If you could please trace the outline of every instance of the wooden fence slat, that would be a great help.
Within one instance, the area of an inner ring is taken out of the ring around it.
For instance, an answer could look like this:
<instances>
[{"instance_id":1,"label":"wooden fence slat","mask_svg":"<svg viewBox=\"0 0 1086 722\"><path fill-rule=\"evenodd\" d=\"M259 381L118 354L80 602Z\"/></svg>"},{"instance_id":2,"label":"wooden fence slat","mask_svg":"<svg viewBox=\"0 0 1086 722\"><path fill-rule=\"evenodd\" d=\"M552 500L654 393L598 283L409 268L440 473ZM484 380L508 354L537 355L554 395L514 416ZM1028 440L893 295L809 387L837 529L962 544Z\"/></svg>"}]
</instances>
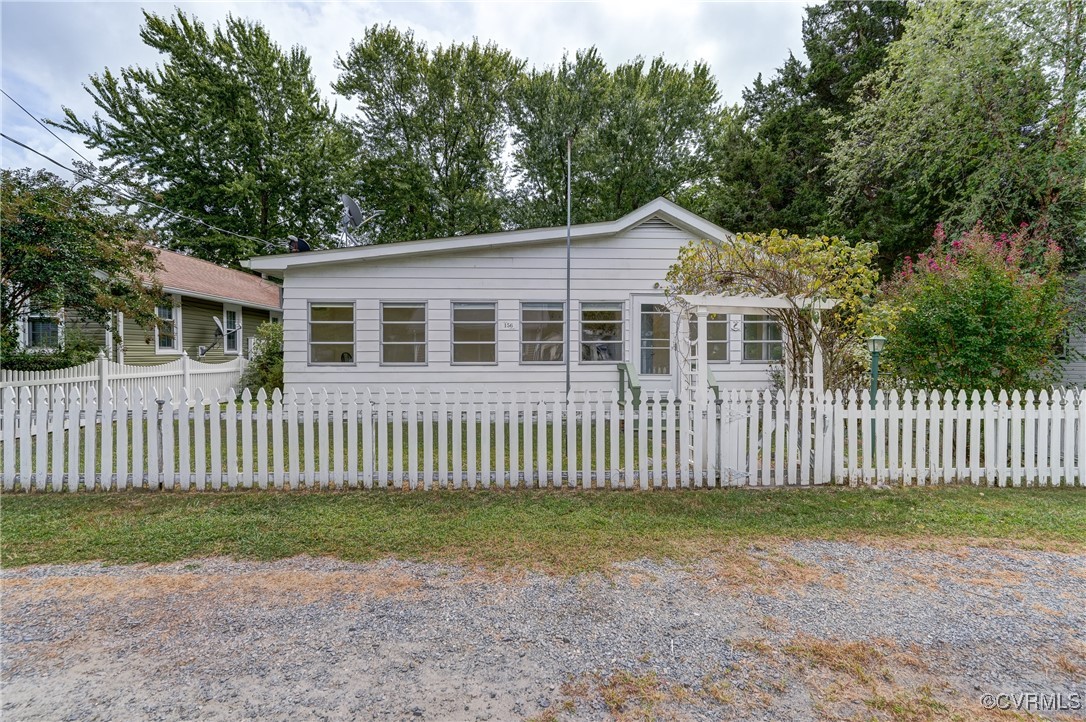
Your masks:
<instances>
[{"instance_id":1,"label":"wooden fence slat","mask_svg":"<svg viewBox=\"0 0 1086 722\"><path fill-rule=\"evenodd\" d=\"M159 405L159 418L161 440L160 455L162 472L159 481L162 489L173 490L175 478L174 471L175 459L174 436L174 418L175 410L172 389L166 388L164 396L164 404Z\"/></svg>"},{"instance_id":2,"label":"wooden fence slat","mask_svg":"<svg viewBox=\"0 0 1086 722\"><path fill-rule=\"evenodd\" d=\"M117 396L117 406L115 414L117 419L116 432L116 488L121 491L127 490L129 486L129 463L130 453L129 432L130 424L129 417L130 409L128 392L122 389Z\"/></svg>"},{"instance_id":3,"label":"wooden fence slat","mask_svg":"<svg viewBox=\"0 0 1086 722\"><path fill-rule=\"evenodd\" d=\"M177 404L177 439L179 484L182 491L188 491L191 486L191 466L190 425L191 405L188 392L185 388L182 388Z\"/></svg>"},{"instance_id":4,"label":"wooden fence slat","mask_svg":"<svg viewBox=\"0 0 1086 722\"><path fill-rule=\"evenodd\" d=\"M193 432L193 464L195 488L200 491L205 490L208 482L208 456L209 452L206 441L207 420L206 401L203 390L197 389L192 404Z\"/></svg>"},{"instance_id":5,"label":"wooden fence slat","mask_svg":"<svg viewBox=\"0 0 1086 722\"><path fill-rule=\"evenodd\" d=\"M314 479L308 482L310 489L318 488L323 490L329 488L331 469L333 465L330 457L331 453L330 426L328 396L327 390L322 388L319 393L315 414L315 433L319 445L317 462ZM403 408L402 403L398 407Z\"/></svg>"},{"instance_id":6,"label":"wooden fence slat","mask_svg":"<svg viewBox=\"0 0 1086 722\"><path fill-rule=\"evenodd\" d=\"M33 487L36 491L46 490L48 460L47 453L47 448L50 407L48 391L45 387L39 387L35 392L34 427L36 432L32 463Z\"/></svg>"},{"instance_id":7,"label":"wooden fence slat","mask_svg":"<svg viewBox=\"0 0 1086 722\"><path fill-rule=\"evenodd\" d=\"M100 482L102 490L110 490L112 486L112 481L114 461L113 432L114 426L113 395L107 386L104 395L100 402L101 425L99 447L99 456L101 469L100 476Z\"/></svg>"},{"instance_id":8,"label":"wooden fence slat","mask_svg":"<svg viewBox=\"0 0 1086 722\"><path fill-rule=\"evenodd\" d=\"M256 395L256 443L256 485L261 489L267 489L269 480L268 417L268 398L266 390L261 386Z\"/></svg>"}]
</instances>

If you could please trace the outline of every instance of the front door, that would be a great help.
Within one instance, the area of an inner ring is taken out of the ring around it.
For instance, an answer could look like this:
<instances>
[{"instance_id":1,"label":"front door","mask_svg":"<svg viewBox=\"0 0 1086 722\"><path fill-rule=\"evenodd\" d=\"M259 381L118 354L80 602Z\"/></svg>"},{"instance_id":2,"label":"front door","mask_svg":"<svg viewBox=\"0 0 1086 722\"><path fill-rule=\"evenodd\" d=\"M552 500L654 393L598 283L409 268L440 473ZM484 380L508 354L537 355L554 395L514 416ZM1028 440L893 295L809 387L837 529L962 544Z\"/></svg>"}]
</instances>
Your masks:
<instances>
[{"instance_id":1,"label":"front door","mask_svg":"<svg viewBox=\"0 0 1086 722\"><path fill-rule=\"evenodd\" d=\"M674 318L667 306L665 296L634 296L632 313L634 322L633 353L635 369L646 391L665 391L674 389L676 375L678 371L673 343Z\"/></svg>"}]
</instances>

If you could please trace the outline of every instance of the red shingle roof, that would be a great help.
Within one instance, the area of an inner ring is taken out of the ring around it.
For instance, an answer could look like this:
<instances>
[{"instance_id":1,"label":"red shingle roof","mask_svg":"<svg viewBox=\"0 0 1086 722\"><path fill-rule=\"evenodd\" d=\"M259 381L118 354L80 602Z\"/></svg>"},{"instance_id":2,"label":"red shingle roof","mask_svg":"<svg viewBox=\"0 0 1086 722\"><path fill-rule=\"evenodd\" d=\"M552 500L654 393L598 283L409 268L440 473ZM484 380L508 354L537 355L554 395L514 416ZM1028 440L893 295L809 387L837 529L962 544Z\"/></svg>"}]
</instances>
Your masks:
<instances>
[{"instance_id":1,"label":"red shingle roof","mask_svg":"<svg viewBox=\"0 0 1086 722\"><path fill-rule=\"evenodd\" d=\"M222 267L210 262L170 251L156 248L160 269L156 275L163 287L172 291L235 301L240 304L280 308L280 294L278 285L252 274Z\"/></svg>"}]
</instances>

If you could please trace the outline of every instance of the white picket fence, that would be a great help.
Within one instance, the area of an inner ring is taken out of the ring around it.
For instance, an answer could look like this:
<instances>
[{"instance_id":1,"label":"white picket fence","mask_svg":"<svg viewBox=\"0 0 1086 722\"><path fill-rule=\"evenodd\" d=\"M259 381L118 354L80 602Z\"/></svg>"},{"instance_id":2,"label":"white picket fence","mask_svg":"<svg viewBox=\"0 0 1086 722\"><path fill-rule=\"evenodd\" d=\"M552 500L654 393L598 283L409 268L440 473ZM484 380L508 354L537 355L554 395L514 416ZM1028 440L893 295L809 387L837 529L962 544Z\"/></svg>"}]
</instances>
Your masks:
<instances>
[{"instance_id":1,"label":"white picket fence","mask_svg":"<svg viewBox=\"0 0 1086 722\"><path fill-rule=\"evenodd\" d=\"M1083 485L1086 478L1086 392L971 394L930 393L878 396L875 410L857 394L791 395L733 390L701 407L660 394L643 394L639 404L620 403L616 393L550 394L305 393L206 394L106 394L100 404L95 390L16 391L4 388L1 467L4 490L177 489L420 488L555 487L648 489L701 487L895 483L906 484Z\"/></svg>"},{"instance_id":2,"label":"white picket fence","mask_svg":"<svg viewBox=\"0 0 1086 722\"><path fill-rule=\"evenodd\" d=\"M7 388L19 389L28 388L34 394L38 388L47 388L51 399L55 387L60 387L66 399L72 389L78 390L81 398L86 398L89 392L94 391L100 399L107 388L116 397L123 393L131 397L138 391L145 397L154 397L156 391L164 393L168 390L178 399L184 389L199 389L208 395L216 391L223 395L238 386L246 360L240 357L224 363L214 364L191 360L184 351L180 358L167 363L147 366L121 364L109 361L101 351L95 360L74 367L47 371L28 371L0 370L0 390ZM6 404L6 394L0 394L0 409Z\"/></svg>"}]
</instances>

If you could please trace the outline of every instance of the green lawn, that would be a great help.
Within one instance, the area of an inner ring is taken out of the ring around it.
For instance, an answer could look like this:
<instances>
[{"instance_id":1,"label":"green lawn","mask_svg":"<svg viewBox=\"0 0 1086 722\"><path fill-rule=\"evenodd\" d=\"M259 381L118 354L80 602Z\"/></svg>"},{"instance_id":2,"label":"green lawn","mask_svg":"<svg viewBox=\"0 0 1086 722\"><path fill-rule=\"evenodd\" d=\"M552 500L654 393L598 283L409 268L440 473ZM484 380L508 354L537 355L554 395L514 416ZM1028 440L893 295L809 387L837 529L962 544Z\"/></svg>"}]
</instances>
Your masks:
<instances>
[{"instance_id":1,"label":"green lawn","mask_svg":"<svg viewBox=\"0 0 1086 722\"><path fill-rule=\"evenodd\" d=\"M644 557L681 559L724 552L737 540L778 539L858 539L915 544L947 540L1081 551L1086 548L1086 492L1081 489L1029 489L942 487L884 490L832 488L650 492L464 491L454 492L268 492L200 493L138 492L86 494L3 494L0 533L0 561L4 566L101 560L112 563L164 562L213 555L270 560L299 554L324 555L359 561L387 557L460 561L492 567L511 566L570 572L602 568L615 561Z\"/></svg>"}]
</instances>

